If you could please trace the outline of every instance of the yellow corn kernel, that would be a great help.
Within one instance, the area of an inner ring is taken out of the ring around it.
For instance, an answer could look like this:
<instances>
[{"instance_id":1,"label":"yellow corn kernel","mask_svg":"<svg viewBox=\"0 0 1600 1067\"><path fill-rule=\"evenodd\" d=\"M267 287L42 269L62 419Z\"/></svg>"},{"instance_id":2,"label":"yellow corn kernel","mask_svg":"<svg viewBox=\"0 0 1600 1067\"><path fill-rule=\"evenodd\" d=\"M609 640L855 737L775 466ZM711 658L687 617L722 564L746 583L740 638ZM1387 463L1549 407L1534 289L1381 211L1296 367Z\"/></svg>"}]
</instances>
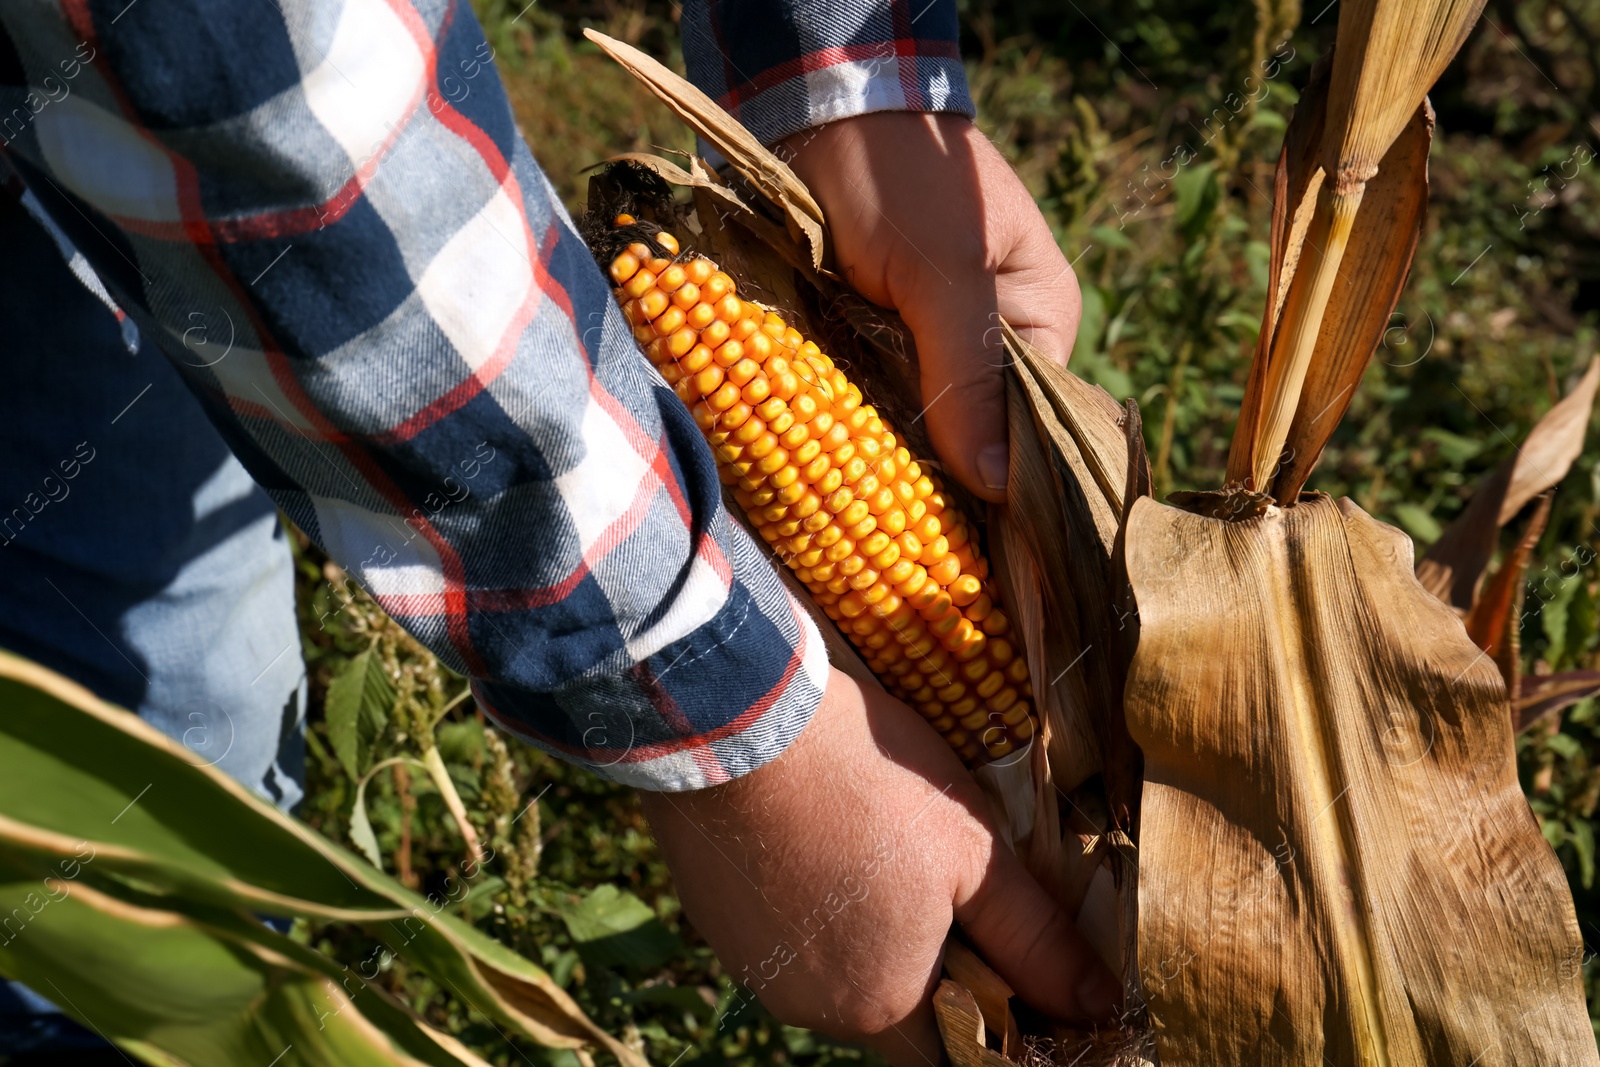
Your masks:
<instances>
[{"instance_id":1,"label":"yellow corn kernel","mask_svg":"<svg viewBox=\"0 0 1600 1067\"><path fill-rule=\"evenodd\" d=\"M817 604L841 626L889 689L917 708L965 760L974 761L1014 752L1036 733L1026 663L1009 640L1009 623L985 581L989 571L964 517L835 363L776 313L741 298L735 281L704 256L681 255L677 241L663 231L652 238L675 259L660 258L644 241L634 241L606 267L630 326L666 382L688 406L717 459L719 476L760 533L811 591ZM617 225L639 225L624 214Z\"/></svg>"}]
</instances>

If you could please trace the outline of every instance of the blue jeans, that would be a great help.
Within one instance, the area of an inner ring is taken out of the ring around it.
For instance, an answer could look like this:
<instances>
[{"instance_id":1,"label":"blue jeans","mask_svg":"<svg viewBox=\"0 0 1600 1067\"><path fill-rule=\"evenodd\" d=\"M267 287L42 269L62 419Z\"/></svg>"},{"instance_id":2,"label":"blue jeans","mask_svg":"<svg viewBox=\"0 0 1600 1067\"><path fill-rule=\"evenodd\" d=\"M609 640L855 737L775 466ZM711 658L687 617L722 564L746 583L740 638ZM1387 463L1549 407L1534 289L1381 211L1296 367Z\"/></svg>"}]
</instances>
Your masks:
<instances>
[{"instance_id":1,"label":"blue jeans","mask_svg":"<svg viewBox=\"0 0 1600 1067\"><path fill-rule=\"evenodd\" d=\"M11 193L0 187L0 395L8 400L0 426L0 645L74 679L105 699L130 710L287 811L302 799L305 676L294 606L292 557L274 507L226 447L175 370L92 290L93 274L75 276L56 237ZM0 1053L59 1048L97 1042L31 995L0 981Z\"/></svg>"}]
</instances>

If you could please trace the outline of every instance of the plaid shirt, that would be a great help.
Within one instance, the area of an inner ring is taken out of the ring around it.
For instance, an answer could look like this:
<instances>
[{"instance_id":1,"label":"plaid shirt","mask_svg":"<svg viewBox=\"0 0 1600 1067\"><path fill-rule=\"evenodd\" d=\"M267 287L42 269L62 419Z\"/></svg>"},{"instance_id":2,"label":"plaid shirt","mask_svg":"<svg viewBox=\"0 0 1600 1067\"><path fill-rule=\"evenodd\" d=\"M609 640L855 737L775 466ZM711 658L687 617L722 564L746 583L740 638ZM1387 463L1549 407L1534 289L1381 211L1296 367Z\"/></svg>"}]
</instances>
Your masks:
<instances>
[{"instance_id":1,"label":"plaid shirt","mask_svg":"<svg viewBox=\"0 0 1600 1067\"><path fill-rule=\"evenodd\" d=\"M690 415L638 351L605 281L518 133L480 27L462 0L145 0L8 0L0 12L0 159L8 162L139 329L184 376L246 467L288 515L449 666L472 677L480 704L512 733L617 780L652 789L694 789L748 772L779 754L811 718L826 682L826 654L813 622L785 590L763 550L724 512L713 460ZM873 108L968 106L954 50L954 7L944 0L922 13L837 0L819 5L690 3L683 18L693 73L766 137ZM928 42L910 37L911 26L937 28Z\"/></svg>"},{"instance_id":2,"label":"plaid shirt","mask_svg":"<svg viewBox=\"0 0 1600 1067\"><path fill-rule=\"evenodd\" d=\"M958 24L955 4L949 0L889 0L877 4L858 0L690 0L683 5L684 56L689 78L763 141L769 144L803 129L855 115L882 110L949 111L974 115L958 50Z\"/></svg>"}]
</instances>

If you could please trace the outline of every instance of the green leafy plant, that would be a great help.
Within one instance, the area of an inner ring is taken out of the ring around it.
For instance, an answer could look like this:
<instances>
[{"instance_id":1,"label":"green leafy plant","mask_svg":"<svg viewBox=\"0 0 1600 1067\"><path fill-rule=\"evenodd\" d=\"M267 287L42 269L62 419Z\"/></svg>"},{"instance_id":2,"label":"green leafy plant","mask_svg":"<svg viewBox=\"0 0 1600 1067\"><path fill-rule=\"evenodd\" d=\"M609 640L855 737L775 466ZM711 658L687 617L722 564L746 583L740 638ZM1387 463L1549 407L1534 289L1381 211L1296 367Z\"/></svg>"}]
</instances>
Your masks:
<instances>
[{"instance_id":1,"label":"green leafy plant","mask_svg":"<svg viewBox=\"0 0 1600 1067\"><path fill-rule=\"evenodd\" d=\"M643 1067L644 1059L591 1022L545 971L464 922L436 896L415 894L283 814L126 711L112 707L65 678L0 652L0 761L9 771L0 780L0 898L14 902L0 946L0 972L58 996L63 1008L113 1041L156 1063L227 1063L268 1059L291 1064L482 1063L355 970L265 925L259 916L348 924L429 974L486 1019L546 1048L604 1048L626 1067Z\"/></svg>"}]
</instances>

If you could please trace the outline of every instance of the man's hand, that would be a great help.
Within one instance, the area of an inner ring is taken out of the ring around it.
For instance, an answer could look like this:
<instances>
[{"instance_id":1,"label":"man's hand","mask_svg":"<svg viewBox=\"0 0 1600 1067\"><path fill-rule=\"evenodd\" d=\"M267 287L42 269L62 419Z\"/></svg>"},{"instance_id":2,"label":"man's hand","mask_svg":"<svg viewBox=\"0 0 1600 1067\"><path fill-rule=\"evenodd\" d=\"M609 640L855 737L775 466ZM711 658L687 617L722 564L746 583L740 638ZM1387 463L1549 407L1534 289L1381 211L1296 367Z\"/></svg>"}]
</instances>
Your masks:
<instances>
[{"instance_id":1,"label":"man's hand","mask_svg":"<svg viewBox=\"0 0 1600 1067\"><path fill-rule=\"evenodd\" d=\"M775 762L728 784L685 794L642 793L646 813L671 867L684 908L736 981L746 983L780 1020L869 1043L901 1067L942 1061L930 1000L953 917L988 962L1032 1005L1062 1019L1099 1019L1109 1014L1119 996L1117 984L1074 925L994 834L986 799L945 743L911 710L876 686L867 688L834 669L822 707L798 739Z\"/></svg>"},{"instance_id":2,"label":"man's hand","mask_svg":"<svg viewBox=\"0 0 1600 1067\"><path fill-rule=\"evenodd\" d=\"M792 135L778 150L814 194L828 218L837 267L866 298L899 311L914 334L921 362L923 399L932 442L947 470L980 497L1002 503L1008 460L998 312L1047 356L1065 364L1075 338L1080 311L1079 286L1036 205L1008 164L967 118L945 114L877 111Z\"/></svg>"}]
</instances>

